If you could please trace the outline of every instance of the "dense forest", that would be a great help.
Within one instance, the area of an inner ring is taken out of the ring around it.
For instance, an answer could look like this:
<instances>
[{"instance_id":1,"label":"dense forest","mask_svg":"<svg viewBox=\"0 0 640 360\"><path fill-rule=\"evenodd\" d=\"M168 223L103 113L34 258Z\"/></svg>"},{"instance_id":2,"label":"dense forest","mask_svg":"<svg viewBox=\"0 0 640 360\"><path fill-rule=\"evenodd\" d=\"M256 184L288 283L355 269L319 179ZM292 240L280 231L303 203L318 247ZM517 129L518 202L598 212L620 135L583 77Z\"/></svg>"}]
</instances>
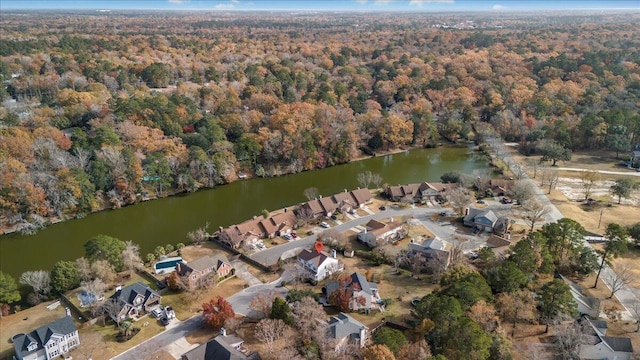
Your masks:
<instances>
[{"instance_id":1,"label":"dense forest","mask_svg":"<svg viewBox=\"0 0 640 360\"><path fill-rule=\"evenodd\" d=\"M160 13L2 13L0 28L0 100L0 227L19 225L25 231L33 231L51 219L78 216L107 207L117 207L151 197L208 187L235 180L241 172L262 176L274 176L345 163L362 155L394 149L470 140L482 141L482 135L496 131L507 141L518 141L526 153L538 152L553 160L567 158L572 150L603 148L623 154L640 141L640 34L638 14L580 14L573 16L519 14L492 18L485 14L288 14Z\"/></svg>"}]
</instances>

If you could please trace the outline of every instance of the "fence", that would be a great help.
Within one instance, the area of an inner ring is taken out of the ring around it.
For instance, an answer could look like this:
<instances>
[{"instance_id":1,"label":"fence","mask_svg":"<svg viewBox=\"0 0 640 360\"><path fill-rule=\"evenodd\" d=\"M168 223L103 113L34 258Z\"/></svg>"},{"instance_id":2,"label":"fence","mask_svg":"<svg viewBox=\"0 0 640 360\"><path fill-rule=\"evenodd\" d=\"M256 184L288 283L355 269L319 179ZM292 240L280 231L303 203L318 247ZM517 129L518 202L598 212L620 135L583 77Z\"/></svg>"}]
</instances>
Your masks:
<instances>
[{"instance_id":1,"label":"fence","mask_svg":"<svg viewBox=\"0 0 640 360\"><path fill-rule=\"evenodd\" d=\"M159 281L156 277L145 270L143 269L138 269L137 272L140 276L144 278L157 286L158 290L163 290L167 287L166 286L163 282Z\"/></svg>"},{"instance_id":2,"label":"fence","mask_svg":"<svg viewBox=\"0 0 640 360\"><path fill-rule=\"evenodd\" d=\"M61 300L67 308L68 308L75 314L79 321L83 323L89 320L86 315L85 312L80 309L72 303L70 299L67 298L64 294L60 294L61 298Z\"/></svg>"}]
</instances>

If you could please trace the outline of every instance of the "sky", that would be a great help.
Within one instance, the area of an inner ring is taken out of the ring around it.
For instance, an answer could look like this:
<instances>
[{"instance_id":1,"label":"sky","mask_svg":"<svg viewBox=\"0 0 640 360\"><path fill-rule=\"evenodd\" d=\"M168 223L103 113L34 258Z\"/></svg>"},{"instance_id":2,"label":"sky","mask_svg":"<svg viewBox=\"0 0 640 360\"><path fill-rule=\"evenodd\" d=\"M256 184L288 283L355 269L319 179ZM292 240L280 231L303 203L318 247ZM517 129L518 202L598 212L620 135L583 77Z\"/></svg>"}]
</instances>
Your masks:
<instances>
[{"instance_id":1,"label":"sky","mask_svg":"<svg viewBox=\"0 0 640 360\"><path fill-rule=\"evenodd\" d=\"M595 9L633 9L640 10L640 0L459 0L107 0L0 0L0 10L25 9L138 9L190 10L248 11L268 10L277 11L419 11L427 12L442 11L509 11L542 10Z\"/></svg>"}]
</instances>

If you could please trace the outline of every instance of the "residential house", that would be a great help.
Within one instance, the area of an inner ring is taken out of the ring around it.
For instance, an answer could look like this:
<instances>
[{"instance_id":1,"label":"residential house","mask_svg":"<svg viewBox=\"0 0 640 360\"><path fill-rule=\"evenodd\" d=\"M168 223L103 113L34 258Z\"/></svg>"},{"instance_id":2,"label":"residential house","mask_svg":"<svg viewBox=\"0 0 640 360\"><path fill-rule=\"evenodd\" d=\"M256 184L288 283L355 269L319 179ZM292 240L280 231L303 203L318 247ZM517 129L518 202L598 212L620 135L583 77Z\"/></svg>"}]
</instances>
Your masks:
<instances>
[{"instance_id":1,"label":"residential house","mask_svg":"<svg viewBox=\"0 0 640 360\"><path fill-rule=\"evenodd\" d=\"M130 318L135 318L149 311L152 307L161 303L161 295L140 281L131 285L124 287L118 287L114 293L105 304L104 309L114 321L123 320ZM111 311L114 306L117 312Z\"/></svg>"},{"instance_id":2,"label":"residential house","mask_svg":"<svg viewBox=\"0 0 640 360\"><path fill-rule=\"evenodd\" d=\"M337 282L330 282L322 289L328 300L334 291L345 291L348 293L349 301L349 310L354 311L364 310L368 312L372 309L377 309L384 312L384 306L378 290L377 284L367 281L365 276L359 273L353 273L348 279L346 286L342 286Z\"/></svg>"},{"instance_id":3,"label":"residential house","mask_svg":"<svg viewBox=\"0 0 640 360\"><path fill-rule=\"evenodd\" d=\"M263 238L272 238L281 234L287 233L296 227L297 221L295 214L285 210L284 212L275 214L265 219L256 217L239 224L230 226L226 228L221 228L217 234L218 240L223 243L232 248L237 248L249 243L252 243Z\"/></svg>"},{"instance_id":4,"label":"residential house","mask_svg":"<svg viewBox=\"0 0 640 360\"><path fill-rule=\"evenodd\" d=\"M523 237L520 235L512 235L508 233L502 236L495 234L491 234L487 239L487 247L491 248L496 256L504 259L508 254L510 247L521 239Z\"/></svg>"},{"instance_id":5,"label":"residential house","mask_svg":"<svg viewBox=\"0 0 640 360\"><path fill-rule=\"evenodd\" d=\"M218 278L226 276L231 273L233 268L227 258L222 254L216 254L202 257L189 263L181 262L176 265L176 272L183 280L189 289L195 289L199 287L204 279L213 274Z\"/></svg>"},{"instance_id":6,"label":"residential house","mask_svg":"<svg viewBox=\"0 0 640 360\"><path fill-rule=\"evenodd\" d=\"M371 202L372 198L371 193L368 189L358 189L347 192L347 191L330 196L314 199L300 205L298 211L299 217L301 213L303 216L316 219L322 217L329 217L337 212L347 212Z\"/></svg>"},{"instance_id":7,"label":"residential house","mask_svg":"<svg viewBox=\"0 0 640 360\"><path fill-rule=\"evenodd\" d=\"M398 221L394 221L392 217L389 222L385 223L373 219L366 223L364 228L358 235L358 240L372 247L378 246L395 239L399 239L404 233L403 223Z\"/></svg>"},{"instance_id":8,"label":"residential house","mask_svg":"<svg viewBox=\"0 0 640 360\"><path fill-rule=\"evenodd\" d=\"M562 280L569 285L571 293L577 305L578 312L582 315L587 315L593 318L598 318L600 313L600 303L599 299L592 297L585 296L582 291L581 287L563 276L559 275Z\"/></svg>"},{"instance_id":9,"label":"residential house","mask_svg":"<svg viewBox=\"0 0 640 360\"><path fill-rule=\"evenodd\" d=\"M66 316L41 327L27 334L20 334L13 337L12 340L16 354L15 357L18 360L47 360L65 356L73 349L80 345L80 341L77 329L71 317L68 308Z\"/></svg>"},{"instance_id":10,"label":"residential house","mask_svg":"<svg viewBox=\"0 0 640 360\"><path fill-rule=\"evenodd\" d=\"M385 193L390 200L395 201L400 201L404 199L409 199L415 201L424 202L428 200L436 201L443 198L446 191L459 185L455 184L431 183L423 182L421 183L416 183L404 185L392 186L387 186Z\"/></svg>"},{"instance_id":11,"label":"residential house","mask_svg":"<svg viewBox=\"0 0 640 360\"><path fill-rule=\"evenodd\" d=\"M614 337L606 336L607 325L605 321L595 320L584 318L583 324L585 325L586 343L581 345L579 354L580 359L625 360L629 360L633 354L633 346L630 338L624 337Z\"/></svg>"},{"instance_id":12,"label":"residential house","mask_svg":"<svg viewBox=\"0 0 640 360\"><path fill-rule=\"evenodd\" d=\"M502 179L491 179L490 182L490 187L493 194L493 196L504 196L508 194L510 190L514 183L514 180Z\"/></svg>"},{"instance_id":13,"label":"residential house","mask_svg":"<svg viewBox=\"0 0 640 360\"><path fill-rule=\"evenodd\" d=\"M411 242L409 245L409 252L420 254L428 261L439 261L443 264L445 269L449 266L451 259L450 248L451 250L451 244L436 237L429 237L431 238L426 238L421 242Z\"/></svg>"},{"instance_id":14,"label":"residential house","mask_svg":"<svg viewBox=\"0 0 640 360\"><path fill-rule=\"evenodd\" d=\"M467 213L463 219L464 225L473 227L482 231L491 232L494 228L497 222L498 222L498 218L492 210L488 210L473 208L468 208Z\"/></svg>"},{"instance_id":15,"label":"residential house","mask_svg":"<svg viewBox=\"0 0 640 360\"><path fill-rule=\"evenodd\" d=\"M369 334L369 328L345 313L341 312L337 315L331 317L327 328L329 337L335 341L335 351L340 351L347 343L357 344L360 348L365 347Z\"/></svg>"},{"instance_id":16,"label":"residential house","mask_svg":"<svg viewBox=\"0 0 640 360\"><path fill-rule=\"evenodd\" d=\"M182 355L181 360L260 360L261 358L257 352L249 352L244 345L244 340L238 336L232 335L227 335L225 330L223 327L220 332L222 333L206 343L202 344Z\"/></svg>"},{"instance_id":17,"label":"residential house","mask_svg":"<svg viewBox=\"0 0 640 360\"><path fill-rule=\"evenodd\" d=\"M304 248L300 254L299 253L297 263L300 268L304 271L308 278L314 281L319 281L323 280L331 275L344 269L344 265L340 263L336 257L335 250L332 250L332 256L323 251L319 252L315 249L309 250Z\"/></svg>"}]
</instances>

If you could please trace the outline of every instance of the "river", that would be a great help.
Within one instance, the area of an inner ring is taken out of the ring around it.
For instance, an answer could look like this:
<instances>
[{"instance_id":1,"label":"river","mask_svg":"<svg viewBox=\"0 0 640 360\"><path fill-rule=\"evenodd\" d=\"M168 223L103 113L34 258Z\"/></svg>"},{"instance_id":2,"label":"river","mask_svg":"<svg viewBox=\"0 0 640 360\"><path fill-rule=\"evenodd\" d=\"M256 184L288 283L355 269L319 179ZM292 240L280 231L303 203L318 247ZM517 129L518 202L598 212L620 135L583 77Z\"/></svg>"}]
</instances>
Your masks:
<instances>
[{"instance_id":1,"label":"river","mask_svg":"<svg viewBox=\"0 0 640 360\"><path fill-rule=\"evenodd\" d=\"M31 236L13 234L0 237L0 270L18 278L22 272L32 270L50 270L54 263L60 260L73 260L84 255L83 243L97 234L105 234L140 244L141 257L154 250L155 246L185 242L187 233L209 222L209 232L213 232L219 227L241 222L255 215L260 215L263 209L272 210L295 205L306 200L303 194L304 188L315 187L325 196L357 187L357 174L366 171L381 174L385 183L398 184L426 181L438 181L443 173L451 171L470 173L477 169L488 169L487 160L466 147L443 147L434 149L420 149L362 160L328 168L273 178L260 178L239 181L207 190L145 202L115 210L107 210L91 214L82 219L71 220L50 226Z\"/></svg>"}]
</instances>

